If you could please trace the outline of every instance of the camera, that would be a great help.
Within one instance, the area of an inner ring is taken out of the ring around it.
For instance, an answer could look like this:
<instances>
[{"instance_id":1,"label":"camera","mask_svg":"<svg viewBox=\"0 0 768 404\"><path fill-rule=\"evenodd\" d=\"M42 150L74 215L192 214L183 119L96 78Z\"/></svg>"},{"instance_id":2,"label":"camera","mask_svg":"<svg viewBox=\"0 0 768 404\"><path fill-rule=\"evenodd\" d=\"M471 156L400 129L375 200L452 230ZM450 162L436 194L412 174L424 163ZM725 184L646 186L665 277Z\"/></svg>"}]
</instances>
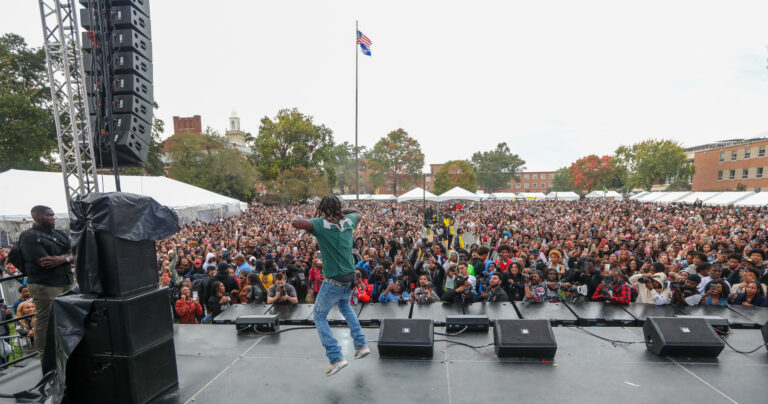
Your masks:
<instances>
[{"instance_id":1,"label":"camera","mask_svg":"<svg viewBox=\"0 0 768 404\"><path fill-rule=\"evenodd\" d=\"M565 293L568 293L577 292L577 285L575 285L565 286L561 284L558 284L558 288Z\"/></svg>"},{"instance_id":2,"label":"camera","mask_svg":"<svg viewBox=\"0 0 768 404\"><path fill-rule=\"evenodd\" d=\"M640 277L638 280L638 283L644 284L649 283L653 280L652 279L644 277Z\"/></svg>"},{"instance_id":3,"label":"camera","mask_svg":"<svg viewBox=\"0 0 768 404\"><path fill-rule=\"evenodd\" d=\"M717 284L710 284L707 286L707 290L716 290L717 286Z\"/></svg>"},{"instance_id":4,"label":"camera","mask_svg":"<svg viewBox=\"0 0 768 404\"><path fill-rule=\"evenodd\" d=\"M685 287L685 282L671 282L670 285L670 289L684 289Z\"/></svg>"},{"instance_id":5,"label":"camera","mask_svg":"<svg viewBox=\"0 0 768 404\"><path fill-rule=\"evenodd\" d=\"M532 274L524 273L522 274L521 275L524 280L532 279L530 278L532 278Z\"/></svg>"}]
</instances>

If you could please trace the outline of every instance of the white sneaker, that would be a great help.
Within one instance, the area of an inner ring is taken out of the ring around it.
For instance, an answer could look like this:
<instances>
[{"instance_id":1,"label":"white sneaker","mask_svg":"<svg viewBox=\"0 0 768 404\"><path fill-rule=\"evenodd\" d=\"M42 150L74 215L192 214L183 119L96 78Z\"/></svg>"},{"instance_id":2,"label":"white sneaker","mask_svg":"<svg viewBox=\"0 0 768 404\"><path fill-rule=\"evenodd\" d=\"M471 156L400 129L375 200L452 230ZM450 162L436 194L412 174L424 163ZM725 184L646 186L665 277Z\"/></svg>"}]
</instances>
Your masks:
<instances>
[{"instance_id":1,"label":"white sneaker","mask_svg":"<svg viewBox=\"0 0 768 404\"><path fill-rule=\"evenodd\" d=\"M342 359L342 360L333 365L326 370L326 374L327 376L331 376L335 374L348 365L348 363L346 360Z\"/></svg>"},{"instance_id":2,"label":"white sneaker","mask_svg":"<svg viewBox=\"0 0 768 404\"><path fill-rule=\"evenodd\" d=\"M356 360L364 358L370 354L370 349L368 346L356 351L354 357L355 361Z\"/></svg>"}]
</instances>

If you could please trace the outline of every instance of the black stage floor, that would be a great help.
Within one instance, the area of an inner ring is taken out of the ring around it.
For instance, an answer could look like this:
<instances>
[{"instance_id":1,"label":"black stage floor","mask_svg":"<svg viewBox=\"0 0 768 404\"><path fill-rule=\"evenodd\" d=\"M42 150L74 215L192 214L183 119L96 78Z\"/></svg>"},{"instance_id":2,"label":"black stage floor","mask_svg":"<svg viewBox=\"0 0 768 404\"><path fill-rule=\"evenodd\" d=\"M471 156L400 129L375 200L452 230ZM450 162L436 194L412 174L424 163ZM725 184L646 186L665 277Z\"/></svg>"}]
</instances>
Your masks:
<instances>
[{"instance_id":1,"label":"black stage floor","mask_svg":"<svg viewBox=\"0 0 768 404\"><path fill-rule=\"evenodd\" d=\"M715 359L657 357L644 348L642 328L630 322L627 313L639 323L646 317L669 313L633 305L614 312L604 306L585 305L574 310L566 305L472 305L465 308L437 305L425 307L367 305L358 312L368 326L363 330L370 342L378 338L380 316L444 319L453 313L486 314L493 318L545 318L551 320L558 347L555 358L548 360L497 359L492 346L475 349L448 343L445 339L483 347L493 341L492 333L468 333L451 337L437 336L432 359L380 359L375 341L371 343L372 355L354 362L352 341L347 327L334 327L334 332L350 365L332 378L326 377L324 371L328 365L316 329L302 329L312 322L306 307L273 310L289 319L294 315L302 318L305 325L282 325L281 330L295 329L274 335L236 334L234 325L174 325L174 332L180 386L154 401L160 403L206 403L270 401L305 403L453 403L510 401L523 402L602 403L645 403L659 401L681 403L765 403L767 389L764 384L768 378L768 354L764 348L746 356L727 348ZM737 349L750 350L764 343L760 330L745 326L757 324L754 316L766 316L764 311L734 312L731 320L734 327L727 341ZM21 378L11 382L0 374L0 393L19 388ZM268 307L239 307L234 309L243 314L253 311L264 312ZM589 333L608 339L639 343L615 343L604 341ZM614 325L578 328L573 324L601 324ZM30 381L36 365L31 365L25 374ZM445 333L444 327L435 327L436 332ZM746 328L736 330L737 322Z\"/></svg>"}]
</instances>

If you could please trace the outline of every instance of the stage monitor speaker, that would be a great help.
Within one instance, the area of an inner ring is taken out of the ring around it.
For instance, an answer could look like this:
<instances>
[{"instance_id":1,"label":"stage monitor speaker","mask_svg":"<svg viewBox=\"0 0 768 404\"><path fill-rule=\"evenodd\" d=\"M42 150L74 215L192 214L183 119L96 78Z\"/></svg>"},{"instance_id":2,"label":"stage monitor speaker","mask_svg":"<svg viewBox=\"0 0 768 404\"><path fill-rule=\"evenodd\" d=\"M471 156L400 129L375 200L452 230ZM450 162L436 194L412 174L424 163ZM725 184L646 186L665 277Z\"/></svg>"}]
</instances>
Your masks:
<instances>
[{"instance_id":1,"label":"stage monitor speaker","mask_svg":"<svg viewBox=\"0 0 768 404\"><path fill-rule=\"evenodd\" d=\"M66 396L71 403L92 403L141 404L146 403L178 384L178 378L174 344L172 337L129 356L96 354L85 354L75 351L67 362L66 375Z\"/></svg>"},{"instance_id":2,"label":"stage monitor speaker","mask_svg":"<svg viewBox=\"0 0 768 404\"><path fill-rule=\"evenodd\" d=\"M551 358L555 356L557 346L550 322L547 320L527 320L505 319L497 319L494 323L494 328L493 332L494 340L494 349L498 357L522 357Z\"/></svg>"},{"instance_id":3,"label":"stage monitor speaker","mask_svg":"<svg viewBox=\"0 0 768 404\"><path fill-rule=\"evenodd\" d=\"M432 319L382 319L381 321L378 342L379 355L382 357L386 356L405 357L433 357L434 335L434 325Z\"/></svg>"},{"instance_id":4,"label":"stage monitor speaker","mask_svg":"<svg viewBox=\"0 0 768 404\"><path fill-rule=\"evenodd\" d=\"M158 282L156 249L155 242L151 240L133 241L115 237L110 233L105 231L96 231L96 241L98 252L99 271L101 276L105 296L121 296L156 287Z\"/></svg>"},{"instance_id":5,"label":"stage monitor speaker","mask_svg":"<svg viewBox=\"0 0 768 404\"><path fill-rule=\"evenodd\" d=\"M659 356L714 357L718 356L725 346L723 341L706 319L696 318L654 317L649 317L644 324L643 331L647 349Z\"/></svg>"},{"instance_id":6,"label":"stage monitor speaker","mask_svg":"<svg viewBox=\"0 0 768 404\"><path fill-rule=\"evenodd\" d=\"M244 332L250 330L263 333L270 333L279 330L279 316L275 314L276 315L242 315L237 317L235 321L236 329L238 333Z\"/></svg>"},{"instance_id":7,"label":"stage monitor speaker","mask_svg":"<svg viewBox=\"0 0 768 404\"><path fill-rule=\"evenodd\" d=\"M101 298L94 301L85 323L85 335L75 350L84 354L108 354L128 356L173 336L173 321L169 308L170 303L169 289L156 287L152 290L119 298Z\"/></svg>"}]
</instances>

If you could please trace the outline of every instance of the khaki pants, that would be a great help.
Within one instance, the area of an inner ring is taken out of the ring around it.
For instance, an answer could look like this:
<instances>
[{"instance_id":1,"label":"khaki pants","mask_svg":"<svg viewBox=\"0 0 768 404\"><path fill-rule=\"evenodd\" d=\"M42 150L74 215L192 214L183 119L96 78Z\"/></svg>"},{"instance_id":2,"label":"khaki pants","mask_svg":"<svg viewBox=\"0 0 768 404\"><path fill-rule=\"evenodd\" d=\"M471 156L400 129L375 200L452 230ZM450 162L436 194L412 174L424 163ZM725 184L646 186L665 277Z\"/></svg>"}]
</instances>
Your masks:
<instances>
[{"instance_id":1,"label":"khaki pants","mask_svg":"<svg viewBox=\"0 0 768 404\"><path fill-rule=\"evenodd\" d=\"M46 341L48 322L52 305L52 302L54 298L72 288L72 285L62 286L49 286L38 284L28 284L27 287L32 297L36 313L34 328L34 342L35 348L39 355L42 362Z\"/></svg>"}]
</instances>

